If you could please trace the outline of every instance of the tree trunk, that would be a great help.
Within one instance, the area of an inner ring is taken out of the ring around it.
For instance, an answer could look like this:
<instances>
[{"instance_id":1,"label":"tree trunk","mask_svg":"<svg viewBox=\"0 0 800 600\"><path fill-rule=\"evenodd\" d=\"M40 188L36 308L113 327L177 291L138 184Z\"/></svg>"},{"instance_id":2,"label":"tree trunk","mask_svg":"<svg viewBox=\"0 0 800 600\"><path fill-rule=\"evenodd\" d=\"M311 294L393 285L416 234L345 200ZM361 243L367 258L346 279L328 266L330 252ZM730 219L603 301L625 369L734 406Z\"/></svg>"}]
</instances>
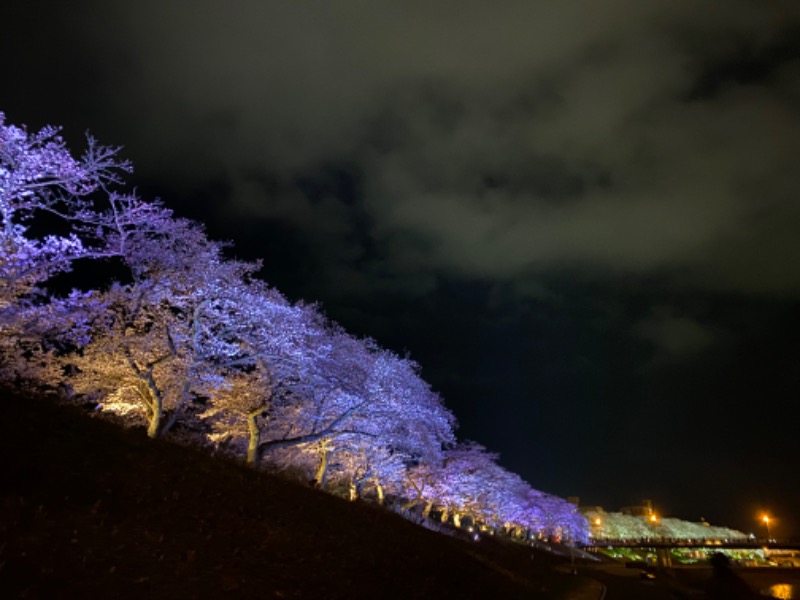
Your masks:
<instances>
[{"instance_id":1,"label":"tree trunk","mask_svg":"<svg viewBox=\"0 0 800 600\"><path fill-rule=\"evenodd\" d=\"M188 381L185 381L182 387L180 398L176 404L174 410L169 411L169 416L168 418L161 428L160 434L163 435L169 432L174 425L184 409L184 408L189 402L189 391L190 387Z\"/></svg>"},{"instance_id":2,"label":"tree trunk","mask_svg":"<svg viewBox=\"0 0 800 600\"><path fill-rule=\"evenodd\" d=\"M169 411L165 413L169 417L163 423L163 425L160 430L160 435L164 435L170 431L173 426L177 421L178 416L179 412L177 408L175 410Z\"/></svg>"},{"instance_id":3,"label":"tree trunk","mask_svg":"<svg viewBox=\"0 0 800 600\"><path fill-rule=\"evenodd\" d=\"M328 447L328 440L323 440L319 446L317 452L320 459L319 465L315 474L315 488L324 489L325 482L330 454L330 451Z\"/></svg>"},{"instance_id":4,"label":"tree trunk","mask_svg":"<svg viewBox=\"0 0 800 600\"><path fill-rule=\"evenodd\" d=\"M402 512L407 512L422 501L420 497L415 499L411 500L404 504L401 508Z\"/></svg>"},{"instance_id":5,"label":"tree trunk","mask_svg":"<svg viewBox=\"0 0 800 600\"><path fill-rule=\"evenodd\" d=\"M160 399L155 398L148 415L149 419L147 432L148 438L154 438L158 437L160 428L163 411Z\"/></svg>"},{"instance_id":6,"label":"tree trunk","mask_svg":"<svg viewBox=\"0 0 800 600\"><path fill-rule=\"evenodd\" d=\"M163 396L154 378L152 365L145 371L141 370L132 358L128 357L129 363L139 378L139 382L136 387L137 392L144 402L148 409L148 424L147 435L151 438L155 438L159 436L162 423L163 413Z\"/></svg>"},{"instance_id":7,"label":"tree trunk","mask_svg":"<svg viewBox=\"0 0 800 600\"><path fill-rule=\"evenodd\" d=\"M258 410L250 412L246 414L248 430L248 443L246 460L246 464L256 468L259 458L258 447L260 434L260 430L256 419L263 409L259 408Z\"/></svg>"},{"instance_id":8,"label":"tree trunk","mask_svg":"<svg viewBox=\"0 0 800 600\"><path fill-rule=\"evenodd\" d=\"M423 510L422 515L425 519L429 517L433 506L433 502L427 502Z\"/></svg>"},{"instance_id":9,"label":"tree trunk","mask_svg":"<svg viewBox=\"0 0 800 600\"><path fill-rule=\"evenodd\" d=\"M355 481L351 480L349 484L349 499L350 501L354 501L358 499L358 491L356 486Z\"/></svg>"},{"instance_id":10,"label":"tree trunk","mask_svg":"<svg viewBox=\"0 0 800 600\"><path fill-rule=\"evenodd\" d=\"M378 504L382 506L384 503L385 496L384 494L384 490L377 477L374 480L376 489L377 497Z\"/></svg>"},{"instance_id":11,"label":"tree trunk","mask_svg":"<svg viewBox=\"0 0 800 600\"><path fill-rule=\"evenodd\" d=\"M146 416L148 423L147 432L148 438L155 438L159 436L161 423L163 415L163 406L160 395L154 392L150 387L145 384L136 386L136 390L146 407Z\"/></svg>"}]
</instances>

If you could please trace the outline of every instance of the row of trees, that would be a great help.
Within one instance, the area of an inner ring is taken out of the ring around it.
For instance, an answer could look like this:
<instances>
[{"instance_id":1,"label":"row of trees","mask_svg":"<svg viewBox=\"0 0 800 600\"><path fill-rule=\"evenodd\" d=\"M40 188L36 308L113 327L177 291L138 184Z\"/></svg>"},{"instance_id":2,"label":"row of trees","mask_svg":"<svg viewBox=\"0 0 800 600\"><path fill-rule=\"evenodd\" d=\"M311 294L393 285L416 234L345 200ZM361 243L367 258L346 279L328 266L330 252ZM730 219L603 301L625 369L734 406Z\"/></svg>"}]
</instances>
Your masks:
<instances>
[{"instance_id":1,"label":"row of trees","mask_svg":"<svg viewBox=\"0 0 800 600\"><path fill-rule=\"evenodd\" d=\"M118 159L118 149L100 145L90 136L84 155L73 157L57 129L49 126L36 133L7 123L0 112L0 375L9 382L46 386L75 401L91 402L131 424L144 425L149 436L180 435L222 452L238 455L249 463L306 477L319 487L395 503L427 517L433 511L457 524L464 516L494 526L579 538L586 536L586 521L566 501L534 490L517 475L505 471L482 446L455 440L455 419L423 379L415 362L378 347L372 340L356 338L325 318L315 306L290 301L255 277L261 264L226 258L224 244L210 240L199 224L177 217L162 205L120 191L131 164Z\"/></svg>"}]
</instances>

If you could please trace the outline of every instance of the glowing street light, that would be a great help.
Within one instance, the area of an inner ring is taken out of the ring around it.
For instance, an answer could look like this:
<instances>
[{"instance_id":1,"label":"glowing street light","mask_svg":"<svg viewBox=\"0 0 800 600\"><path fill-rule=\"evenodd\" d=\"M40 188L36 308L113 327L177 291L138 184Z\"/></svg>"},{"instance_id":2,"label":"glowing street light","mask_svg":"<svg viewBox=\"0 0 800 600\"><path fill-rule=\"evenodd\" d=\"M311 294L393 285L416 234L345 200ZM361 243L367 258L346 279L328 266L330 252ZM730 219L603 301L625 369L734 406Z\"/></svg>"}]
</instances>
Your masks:
<instances>
[{"instance_id":1,"label":"glowing street light","mask_svg":"<svg viewBox=\"0 0 800 600\"><path fill-rule=\"evenodd\" d=\"M603 535L602 527L603 523L603 519L599 516L592 518L590 523L592 528L590 534L591 537L597 540L599 540Z\"/></svg>"},{"instance_id":2,"label":"glowing street light","mask_svg":"<svg viewBox=\"0 0 800 600\"><path fill-rule=\"evenodd\" d=\"M659 516L656 513L651 511L647 517L647 522L649 523L652 534L653 537L657 537L658 533Z\"/></svg>"},{"instance_id":3,"label":"glowing street light","mask_svg":"<svg viewBox=\"0 0 800 600\"><path fill-rule=\"evenodd\" d=\"M770 528L771 519L768 514L764 514L761 519L762 521L765 525L767 532L767 541L769 541L771 537Z\"/></svg>"}]
</instances>

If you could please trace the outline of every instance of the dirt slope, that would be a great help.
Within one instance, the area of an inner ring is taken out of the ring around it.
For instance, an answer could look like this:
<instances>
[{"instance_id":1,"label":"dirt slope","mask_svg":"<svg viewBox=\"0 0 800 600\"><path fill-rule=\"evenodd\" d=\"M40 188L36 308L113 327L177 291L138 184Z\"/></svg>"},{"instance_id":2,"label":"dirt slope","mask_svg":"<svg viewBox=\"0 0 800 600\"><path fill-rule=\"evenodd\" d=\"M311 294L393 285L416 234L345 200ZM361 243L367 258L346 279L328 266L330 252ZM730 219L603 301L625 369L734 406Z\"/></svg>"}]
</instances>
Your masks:
<instances>
[{"instance_id":1,"label":"dirt slope","mask_svg":"<svg viewBox=\"0 0 800 600\"><path fill-rule=\"evenodd\" d=\"M487 539L474 543L431 532L376 507L349 502L174 445L147 440L141 432L124 430L48 400L0 390L0 572L0 598L320 598L523 598L554 597L556 589L568 584L550 568L554 559L519 546Z\"/></svg>"}]
</instances>

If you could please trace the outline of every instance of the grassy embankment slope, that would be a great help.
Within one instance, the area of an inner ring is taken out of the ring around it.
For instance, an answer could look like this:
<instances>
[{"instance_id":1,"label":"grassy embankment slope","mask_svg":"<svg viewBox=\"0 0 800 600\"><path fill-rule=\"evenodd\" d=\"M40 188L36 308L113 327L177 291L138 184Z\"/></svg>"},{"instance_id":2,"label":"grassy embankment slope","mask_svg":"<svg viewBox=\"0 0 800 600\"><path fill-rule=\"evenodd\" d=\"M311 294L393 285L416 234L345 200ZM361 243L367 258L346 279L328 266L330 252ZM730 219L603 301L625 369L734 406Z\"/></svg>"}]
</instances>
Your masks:
<instances>
[{"instance_id":1,"label":"grassy embankment slope","mask_svg":"<svg viewBox=\"0 0 800 600\"><path fill-rule=\"evenodd\" d=\"M0 598L315 598L562 598L580 581L553 571L559 559L518 545L490 539L474 543L431 532L377 507L346 501L169 443L145 439L144 432L125 430L47 400L0 390L0 592Z\"/></svg>"}]
</instances>

